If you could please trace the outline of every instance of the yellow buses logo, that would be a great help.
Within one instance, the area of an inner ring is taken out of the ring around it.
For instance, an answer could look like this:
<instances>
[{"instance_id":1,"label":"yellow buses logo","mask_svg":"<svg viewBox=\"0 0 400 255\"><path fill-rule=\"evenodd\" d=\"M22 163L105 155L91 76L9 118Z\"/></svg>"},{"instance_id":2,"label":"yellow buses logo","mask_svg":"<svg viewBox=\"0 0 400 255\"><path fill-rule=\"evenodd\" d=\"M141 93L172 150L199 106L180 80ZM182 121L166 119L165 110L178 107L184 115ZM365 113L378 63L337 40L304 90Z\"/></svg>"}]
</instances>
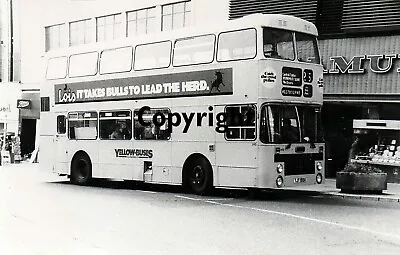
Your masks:
<instances>
[{"instance_id":1,"label":"yellow buses logo","mask_svg":"<svg viewBox=\"0 0 400 255\"><path fill-rule=\"evenodd\" d=\"M152 158L153 156L153 151L148 149L114 149L115 151L116 157L135 158Z\"/></svg>"}]
</instances>

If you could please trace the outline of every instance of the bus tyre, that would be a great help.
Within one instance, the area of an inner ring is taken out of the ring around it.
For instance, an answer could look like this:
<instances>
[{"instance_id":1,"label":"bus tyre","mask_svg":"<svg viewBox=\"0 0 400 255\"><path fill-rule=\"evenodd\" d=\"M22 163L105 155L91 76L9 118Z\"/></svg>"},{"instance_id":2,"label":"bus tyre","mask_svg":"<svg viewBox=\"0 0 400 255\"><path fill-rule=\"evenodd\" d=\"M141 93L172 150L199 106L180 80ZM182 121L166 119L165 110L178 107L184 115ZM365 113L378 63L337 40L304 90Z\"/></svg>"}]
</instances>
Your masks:
<instances>
[{"instance_id":1,"label":"bus tyre","mask_svg":"<svg viewBox=\"0 0 400 255\"><path fill-rule=\"evenodd\" d=\"M71 166L71 178L70 178L72 183L78 185L86 185L91 181L92 175L92 165L90 159L88 155L84 153L80 153L75 155L72 161Z\"/></svg>"},{"instance_id":2,"label":"bus tyre","mask_svg":"<svg viewBox=\"0 0 400 255\"><path fill-rule=\"evenodd\" d=\"M190 189L190 191L198 195L204 195L208 193L212 190L213 186L213 175L212 168L208 160L203 157L197 157L191 162L186 171L185 186Z\"/></svg>"}]
</instances>

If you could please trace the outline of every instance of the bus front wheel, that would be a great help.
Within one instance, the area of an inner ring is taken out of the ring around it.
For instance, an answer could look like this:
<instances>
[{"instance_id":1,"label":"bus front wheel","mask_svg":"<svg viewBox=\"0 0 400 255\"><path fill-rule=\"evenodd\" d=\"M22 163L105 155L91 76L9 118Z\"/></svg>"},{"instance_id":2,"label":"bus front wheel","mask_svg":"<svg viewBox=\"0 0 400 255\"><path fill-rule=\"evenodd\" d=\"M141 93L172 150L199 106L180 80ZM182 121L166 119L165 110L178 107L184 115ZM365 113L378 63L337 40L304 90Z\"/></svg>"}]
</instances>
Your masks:
<instances>
[{"instance_id":1,"label":"bus front wheel","mask_svg":"<svg viewBox=\"0 0 400 255\"><path fill-rule=\"evenodd\" d=\"M87 185L90 181L92 177L92 165L89 156L85 153L79 153L74 156L74 157L71 164L71 182L77 185Z\"/></svg>"},{"instance_id":2,"label":"bus front wheel","mask_svg":"<svg viewBox=\"0 0 400 255\"><path fill-rule=\"evenodd\" d=\"M203 157L197 157L191 161L185 172L185 185L189 190L198 195L204 195L208 193L212 190L213 186L213 175L212 168L208 160Z\"/></svg>"}]
</instances>

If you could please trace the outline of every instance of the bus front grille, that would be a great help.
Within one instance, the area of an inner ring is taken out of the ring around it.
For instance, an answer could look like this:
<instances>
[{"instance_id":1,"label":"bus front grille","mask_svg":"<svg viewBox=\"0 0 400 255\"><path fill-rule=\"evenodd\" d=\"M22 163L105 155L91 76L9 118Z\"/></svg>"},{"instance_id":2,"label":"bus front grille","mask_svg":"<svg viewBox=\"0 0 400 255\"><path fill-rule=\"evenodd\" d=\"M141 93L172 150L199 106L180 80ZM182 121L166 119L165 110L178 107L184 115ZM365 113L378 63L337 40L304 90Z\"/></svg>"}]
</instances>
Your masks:
<instances>
[{"instance_id":1,"label":"bus front grille","mask_svg":"<svg viewBox=\"0 0 400 255\"><path fill-rule=\"evenodd\" d=\"M294 175L313 174L315 173L315 160L323 160L323 153L303 153L299 154L274 154L274 162L283 162L285 167L284 168L284 172L286 176Z\"/></svg>"}]
</instances>

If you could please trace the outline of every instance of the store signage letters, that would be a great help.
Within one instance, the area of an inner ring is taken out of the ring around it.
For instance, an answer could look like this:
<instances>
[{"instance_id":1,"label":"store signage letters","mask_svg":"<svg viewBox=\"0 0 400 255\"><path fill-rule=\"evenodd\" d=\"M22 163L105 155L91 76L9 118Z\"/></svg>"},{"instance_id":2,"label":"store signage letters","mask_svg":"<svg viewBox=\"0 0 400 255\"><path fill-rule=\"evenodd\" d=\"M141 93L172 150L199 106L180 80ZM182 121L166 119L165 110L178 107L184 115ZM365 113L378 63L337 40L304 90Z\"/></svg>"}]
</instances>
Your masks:
<instances>
[{"instance_id":1,"label":"store signage letters","mask_svg":"<svg viewBox=\"0 0 400 255\"><path fill-rule=\"evenodd\" d=\"M10 104L6 106L0 106L0 112L11 112L11 108Z\"/></svg>"},{"instance_id":2,"label":"store signage letters","mask_svg":"<svg viewBox=\"0 0 400 255\"><path fill-rule=\"evenodd\" d=\"M361 74L365 73L366 69L369 68L373 72L379 74L386 73L392 70L393 64L395 59L400 59L400 54L388 54L386 55L366 55L354 56L349 60L342 56L331 56L329 60L329 64L328 69L324 69L324 74ZM367 68L365 62L369 61L369 66ZM400 68L398 68L396 72L400 73Z\"/></svg>"},{"instance_id":3,"label":"store signage letters","mask_svg":"<svg viewBox=\"0 0 400 255\"><path fill-rule=\"evenodd\" d=\"M17 108L22 109L30 109L31 107L31 102L30 100L18 99L17 102Z\"/></svg>"}]
</instances>

